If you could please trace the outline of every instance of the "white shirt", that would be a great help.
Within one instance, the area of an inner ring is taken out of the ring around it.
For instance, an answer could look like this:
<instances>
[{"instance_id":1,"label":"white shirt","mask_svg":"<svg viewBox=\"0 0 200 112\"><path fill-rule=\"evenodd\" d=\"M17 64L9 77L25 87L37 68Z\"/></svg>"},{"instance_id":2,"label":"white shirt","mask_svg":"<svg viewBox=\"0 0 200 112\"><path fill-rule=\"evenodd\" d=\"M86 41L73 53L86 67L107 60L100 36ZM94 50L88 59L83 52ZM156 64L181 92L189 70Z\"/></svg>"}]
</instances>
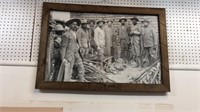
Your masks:
<instances>
[{"instance_id":1,"label":"white shirt","mask_svg":"<svg viewBox=\"0 0 200 112\"><path fill-rule=\"evenodd\" d=\"M76 33L74 31L70 30L74 36L76 40Z\"/></svg>"},{"instance_id":2,"label":"white shirt","mask_svg":"<svg viewBox=\"0 0 200 112\"><path fill-rule=\"evenodd\" d=\"M76 32L75 32L71 30L70 30L74 36L75 38L78 49L80 48L79 44L77 43L77 39Z\"/></svg>"},{"instance_id":3,"label":"white shirt","mask_svg":"<svg viewBox=\"0 0 200 112\"><path fill-rule=\"evenodd\" d=\"M105 34L104 30L99 27L97 27L96 29L95 27L94 34L94 40L97 46L98 47L102 47L100 48L105 47Z\"/></svg>"}]
</instances>

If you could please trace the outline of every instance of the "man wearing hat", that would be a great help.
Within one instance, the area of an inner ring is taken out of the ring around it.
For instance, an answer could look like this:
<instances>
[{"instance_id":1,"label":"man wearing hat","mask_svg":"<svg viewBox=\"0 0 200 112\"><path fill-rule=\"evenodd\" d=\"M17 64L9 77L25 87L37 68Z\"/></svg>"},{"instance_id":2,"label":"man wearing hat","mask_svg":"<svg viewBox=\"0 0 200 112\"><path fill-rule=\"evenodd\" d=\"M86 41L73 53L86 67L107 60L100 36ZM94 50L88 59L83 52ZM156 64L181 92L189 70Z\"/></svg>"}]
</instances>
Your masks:
<instances>
[{"instance_id":1,"label":"man wearing hat","mask_svg":"<svg viewBox=\"0 0 200 112\"><path fill-rule=\"evenodd\" d=\"M94 31L96 27L95 26L95 22L96 24L95 20L89 20L89 30L88 28L89 36L89 42L90 46L89 46L90 48L90 52L91 54L95 54L95 52L97 49L96 42L95 44L94 37Z\"/></svg>"},{"instance_id":2,"label":"man wearing hat","mask_svg":"<svg viewBox=\"0 0 200 112\"><path fill-rule=\"evenodd\" d=\"M157 52L156 49L158 44L157 43L157 38L154 36L156 36L154 31L152 27L148 26L150 25L150 21L148 19L144 19L142 22L144 27L142 30L142 36L141 34L142 39L142 43L144 44L142 44L144 48L143 53L143 62L145 67L148 66L150 66L152 64L156 57L155 54Z\"/></svg>"},{"instance_id":3,"label":"man wearing hat","mask_svg":"<svg viewBox=\"0 0 200 112\"><path fill-rule=\"evenodd\" d=\"M58 78L57 77L59 70L61 62L60 55L60 49L62 37L61 37L65 30L64 29L62 25L60 24L58 24L51 30L55 32L53 42L53 55L52 60L53 72L53 76L52 80L54 81Z\"/></svg>"},{"instance_id":4,"label":"man wearing hat","mask_svg":"<svg viewBox=\"0 0 200 112\"><path fill-rule=\"evenodd\" d=\"M103 20L99 20L98 22L97 20L97 26L94 31L94 40L97 46L98 54L98 58L100 62L101 65L100 65L103 69L103 60L104 56L105 42L105 33L103 29L103 27L105 23Z\"/></svg>"},{"instance_id":5,"label":"man wearing hat","mask_svg":"<svg viewBox=\"0 0 200 112\"><path fill-rule=\"evenodd\" d=\"M105 41L106 39L105 44L105 55L110 56L111 56L112 41L113 36L114 34L114 30L112 25L113 21L112 20L108 20L107 23L108 24L104 27L105 35Z\"/></svg>"},{"instance_id":6,"label":"man wearing hat","mask_svg":"<svg viewBox=\"0 0 200 112\"><path fill-rule=\"evenodd\" d=\"M118 32L120 40L121 52L121 57L125 62L129 61L127 59L128 50L128 46L130 43L130 41L128 35L128 28L126 24L127 20L126 18L121 18L120 20L119 18L119 22L122 24L118 27Z\"/></svg>"},{"instance_id":7,"label":"man wearing hat","mask_svg":"<svg viewBox=\"0 0 200 112\"><path fill-rule=\"evenodd\" d=\"M53 75L53 70L51 60L52 62L53 57L52 52L53 52L54 44L54 38L55 34L54 33L56 32L52 31L52 28L53 30L56 24L56 22L50 18L49 23L49 27L48 32L49 30L49 37L48 42L47 53L46 62L50 64L47 64L46 67L46 72L47 74L45 76L45 81L52 81L53 77L52 79Z\"/></svg>"},{"instance_id":8,"label":"man wearing hat","mask_svg":"<svg viewBox=\"0 0 200 112\"><path fill-rule=\"evenodd\" d=\"M131 60L135 61L136 62L138 67L140 67L140 71L141 69L141 41L140 37L141 33L141 27L136 23L139 21L135 15L132 19L131 17L132 25L131 25L129 30L129 34L131 45L131 52L130 56Z\"/></svg>"},{"instance_id":9,"label":"man wearing hat","mask_svg":"<svg viewBox=\"0 0 200 112\"><path fill-rule=\"evenodd\" d=\"M55 81L57 78L58 73L61 62L59 50L60 50L61 36L64 31L64 27L63 29L62 25L58 24L59 25L55 25L54 28L50 28L53 30L50 32L50 36L49 38L47 52L48 50L47 55L47 63L50 63L47 66L47 73L51 73L50 74L46 80L49 81ZM52 27L52 25L48 25L51 27ZM60 41L57 41L58 40Z\"/></svg>"},{"instance_id":10,"label":"man wearing hat","mask_svg":"<svg viewBox=\"0 0 200 112\"><path fill-rule=\"evenodd\" d=\"M81 21L81 28L78 29L77 32L76 32L79 45L81 54L83 58L87 58L88 52L89 48L88 50L89 44L88 46L89 40L89 34L87 29L88 21L85 19Z\"/></svg>"},{"instance_id":11,"label":"man wearing hat","mask_svg":"<svg viewBox=\"0 0 200 112\"><path fill-rule=\"evenodd\" d=\"M82 82L84 81L84 68L82 60L79 53L79 45L78 47L76 32L78 28L79 25L80 27L81 21L78 19L71 19L66 22L66 26L70 27L69 28L69 31L67 31L62 35L61 48L60 52L61 56L62 64L64 63L65 66L64 71L64 80L62 77L57 78L58 81L62 81L62 78L63 80L64 81L71 81L73 71L73 67L77 69L77 79ZM63 70L60 69L59 72L61 72L60 75L62 75Z\"/></svg>"}]
</instances>

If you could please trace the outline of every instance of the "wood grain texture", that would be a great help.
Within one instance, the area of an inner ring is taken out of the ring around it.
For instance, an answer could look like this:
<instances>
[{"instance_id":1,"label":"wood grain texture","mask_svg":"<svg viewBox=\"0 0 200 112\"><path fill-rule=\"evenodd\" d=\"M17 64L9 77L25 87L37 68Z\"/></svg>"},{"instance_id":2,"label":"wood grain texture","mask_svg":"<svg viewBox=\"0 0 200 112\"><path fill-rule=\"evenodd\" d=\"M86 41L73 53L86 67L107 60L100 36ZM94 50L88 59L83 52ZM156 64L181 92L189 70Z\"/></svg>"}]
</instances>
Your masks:
<instances>
[{"instance_id":1,"label":"wood grain texture","mask_svg":"<svg viewBox=\"0 0 200 112\"><path fill-rule=\"evenodd\" d=\"M153 93L162 92L162 93L170 91L169 70L168 57L167 36L166 28L166 24L165 9L161 8L147 8L125 7L102 6L88 5L79 5L71 4L49 3L44 3L43 6L41 35L40 38L40 43L39 56L37 73L36 86L37 89L43 89L64 90L69 90L90 91L99 91L120 92L144 92L148 93L153 92ZM159 24L160 47L161 57L161 64L162 68L161 69L162 84L142 84L120 83L102 83L70 82L44 82L45 73L46 57L47 44L48 34L48 21L50 13L51 10L60 11L66 11L87 12L105 13L126 14L130 14L149 15L153 15L158 16Z\"/></svg>"},{"instance_id":2,"label":"wood grain texture","mask_svg":"<svg viewBox=\"0 0 200 112\"><path fill-rule=\"evenodd\" d=\"M63 112L63 109L61 108L49 108L35 107L0 107L0 112Z\"/></svg>"}]
</instances>

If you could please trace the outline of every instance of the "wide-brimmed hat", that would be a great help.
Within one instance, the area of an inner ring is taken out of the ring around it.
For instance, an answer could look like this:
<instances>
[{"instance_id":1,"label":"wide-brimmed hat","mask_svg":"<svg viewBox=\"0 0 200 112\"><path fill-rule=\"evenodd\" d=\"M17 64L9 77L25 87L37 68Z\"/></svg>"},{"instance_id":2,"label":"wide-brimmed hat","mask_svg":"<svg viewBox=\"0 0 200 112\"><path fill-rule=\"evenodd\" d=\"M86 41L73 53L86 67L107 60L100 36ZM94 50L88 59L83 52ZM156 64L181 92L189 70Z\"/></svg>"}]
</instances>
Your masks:
<instances>
[{"instance_id":1,"label":"wide-brimmed hat","mask_svg":"<svg viewBox=\"0 0 200 112\"><path fill-rule=\"evenodd\" d=\"M107 20L106 22L108 23L109 22L113 23L113 20Z\"/></svg>"},{"instance_id":2,"label":"wide-brimmed hat","mask_svg":"<svg viewBox=\"0 0 200 112\"><path fill-rule=\"evenodd\" d=\"M92 19L87 21L90 23L93 22L95 25L95 20Z\"/></svg>"},{"instance_id":3,"label":"wide-brimmed hat","mask_svg":"<svg viewBox=\"0 0 200 112\"><path fill-rule=\"evenodd\" d=\"M103 22L104 25L105 23L106 22L102 20L98 20L97 23L98 24L101 22Z\"/></svg>"},{"instance_id":4,"label":"wide-brimmed hat","mask_svg":"<svg viewBox=\"0 0 200 112\"><path fill-rule=\"evenodd\" d=\"M119 21L120 23L123 19L126 23L127 19L126 18L123 18L119 19Z\"/></svg>"},{"instance_id":5,"label":"wide-brimmed hat","mask_svg":"<svg viewBox=\"0 0 200 112\"><path fill-rule=\"evenodd\" d=\"M143 23L144 22L150 23L151 22L147 19L143 19L141 22Z\"/></svg>"},{"instance_id":6,"label":"wide-brimmed hat","mask_svg":"<svg viewBox=\"0 0 200 112\"><path fill-rule=\"evenodd\" d=\"M87 19L83 19L82 21L81 19L81 24L88 24L89 23Z\"/></svg>"},{"instance_id":7,"label":"wide-brimmed hat","mask_svg":"<svg viewBox=\"0 0 200 112\"><path fill-rule=\"evenodd\" d=\"M77 22L77 24L79 27L81 23L80 19L71 19L66 22L66 26L70 27L68 26L74 22Z\"/></svg>"},{"instance_id":8,"label":"wide-brimmed hat","mask_svg":"<svg viewBox=\"0 0 200 112\"><path fill-rule=\"evenodd\" d=\"M139 21L139 20L135 15L134 17L129 20L134 20Z\"/></svg>"},{"instance_id":9,"label":"wide-brimmed hat","mask_svg":"<svg viewBox=\"0 0 200 112\"><path fill-rule=\"evenodd\" d=\"M65 30L61 24L58 24L51 30L56 31L64 31Z\"/></svg>"},{"instance_id":10,"label":"wide-brimmed hat","mask_svg":"<svg viewBox=\"0 0 200 112\"><path fill-rule=\"evenodd\" d=\"M53 20L58 24L64 24L66 22L64 20L56 19Z\"/></svg>"}]
</instances>

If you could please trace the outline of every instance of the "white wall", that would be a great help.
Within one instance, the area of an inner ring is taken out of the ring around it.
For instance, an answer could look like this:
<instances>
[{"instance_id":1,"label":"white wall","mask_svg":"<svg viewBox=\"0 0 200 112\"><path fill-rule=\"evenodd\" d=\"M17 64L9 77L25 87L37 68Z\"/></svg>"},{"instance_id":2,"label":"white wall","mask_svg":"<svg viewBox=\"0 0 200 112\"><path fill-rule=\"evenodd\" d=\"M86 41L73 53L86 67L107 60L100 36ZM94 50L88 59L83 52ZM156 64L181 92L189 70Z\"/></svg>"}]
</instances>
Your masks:
<instances>
[{"instance_id":1,"label":"white wall","mask_svg":"<svg viewBox=\"0 0 200 112\"><path fill-rule=\"evenodd\" d=\"M3 80L2 79L3 75L2 71L2 67L0 67L0 108L2 105L2 100L3 88L3 84L2 86Z\"/></svg>"},{"instance_id":2,"label":"white wall","mask_svg":"<svg viewBox=\"0 0 200 112\"><path fill-rule=\"evenodd\" d=\"M107 94L105 93L90 93L72 92L66 91L62 92L54 91L42 92L38 90L34 89L35 84L36 72L36 67L0 66L0 70L2 70L1 74L3 77L0 82L2 82L3 90L3 95L2 106L23 106L40 107L64 107L64 110L67 111L72 110L78 112L83 110L87 111L100 111L98 112L107 111L115 111L117 110L121 112L123 109L123 112L126 110L129 111L138 110L135 112L146 110L150 111L162 112L165 110L168 112L200 112L198 109L200 100L199 96L200 90L200 71L187 71L171 70L170 73L171 87L171 91L165 95L153 95L131 94L124 94L122 95L114 93Z\"/></svg>"}]
</instances>

